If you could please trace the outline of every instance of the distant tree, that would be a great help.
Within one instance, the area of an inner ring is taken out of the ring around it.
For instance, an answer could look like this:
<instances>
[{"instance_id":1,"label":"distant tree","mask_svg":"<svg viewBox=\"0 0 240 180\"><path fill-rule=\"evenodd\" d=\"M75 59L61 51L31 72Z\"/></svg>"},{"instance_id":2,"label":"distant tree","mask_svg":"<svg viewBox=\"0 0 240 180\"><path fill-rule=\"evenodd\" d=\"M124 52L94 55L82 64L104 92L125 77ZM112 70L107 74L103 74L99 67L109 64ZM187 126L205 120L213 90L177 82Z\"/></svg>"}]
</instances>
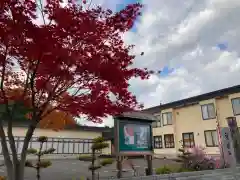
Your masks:
<instances>
[{"instance_id":1,"label":"distant tree","mask_svg":"<svg viewBox=\"0 0 240 180\"><path fill-rule=\"evenodd\" d=\"M39 127L41 128L45 128L50 129L59 130L63 129L66 125L75 125L76 123L75 119L69 114L68 113L57 110L54 110L42 119L39 123Z\"/></svg>"},{"instance_id":2,"label":"distant tree","mask_svg":"<svg viewBox=\"0 0 240 180\"><path fill-rule=\"evenodd\" d=\"M28 0L21 1L15 0L0 0L0 7L0 100L2 105L0 108L0 135L2 148L5 162L7 169L7 176L8 180L24 180L24 169L28 145L36 127L48 114L57 110L69 114L74 117L78 117L84 115L91 121L99 123L103 117L142 107L137 101L135 96L129 90L129 80L133 77L148 78L149 74L148 70L144 69L140 69L132 67L135 56L129 54L133 46L125 46L122 38L122 34L130 29L140 12L142 5L138 4L131 4L119 12L115 13L108 9L106 10L98 6L90 9L86 9L88 3L84 1L85 6L75 3L79 1L70 0L63 4L61 0L40 0L36 1ZM30 122L23 144L23 146L20 156L18 156L12 130L14 120L19 119L25 119L22 115L27 116ZM7 122L7 133L4 132L3 121ZM115 101L111 101L110 94L116 96ZM10 147L7 146L6 136L8 136ZM18 96L16 92L11 95L10 91L18 91ZM43 19L41 23L39 19Z\"/></svg>"}]
</instances>

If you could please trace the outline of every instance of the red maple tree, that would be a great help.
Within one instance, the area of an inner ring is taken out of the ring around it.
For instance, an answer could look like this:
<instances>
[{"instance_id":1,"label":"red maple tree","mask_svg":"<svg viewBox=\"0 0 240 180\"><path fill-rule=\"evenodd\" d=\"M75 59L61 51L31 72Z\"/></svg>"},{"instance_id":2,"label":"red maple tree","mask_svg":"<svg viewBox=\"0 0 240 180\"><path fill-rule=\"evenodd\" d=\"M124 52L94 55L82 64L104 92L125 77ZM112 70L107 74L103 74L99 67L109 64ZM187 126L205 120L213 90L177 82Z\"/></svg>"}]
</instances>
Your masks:
<instances>
[{"instance_id":1,"label":"red maple tree","mask_svg":"<svg viewBox=\"0 0 240 180\"><path fill-rule=\"evenodd\" d=\"M8 174L8 180L22 180L24 175L24 167L26 156L26 151L30 140L37 125L47 114L57 110L71 115L75 117L86 115L90 121L101 122L101 117L108 115L112 115L140 107L135 97L128 89L129 86L128 81L133 77L148 78L149 72L145 69L140 69L131 67L135 56L129 54L133 46L126 46L122 40L121 35L132 27L135 20L140 13L142 5L138 4L129 5L124 9L119 12L115 13L108 9L97 7L87 9L82 5L70 0L63 6L61 0L50 0L40 1L26 0L22 1L16 0L0 0L0 72L1 76L0 93L1 104L4 105L4 113L1 114L0 127L0 134L2 147ZM28 128L20 158L18 158L14 139L12 131L13 122L16 114L24 112L22 106L26 107L31 123ZM7 133L5 134L3 126L4 121L7 123ZM6 136L8 136L10 145L10 149L7 148ZM17 88L17 93L6 93L16 91ZM12 158L10 158L10 150L12 153ZM87 4L84 0L83 4Z\"/></svg>"}]
</instances>

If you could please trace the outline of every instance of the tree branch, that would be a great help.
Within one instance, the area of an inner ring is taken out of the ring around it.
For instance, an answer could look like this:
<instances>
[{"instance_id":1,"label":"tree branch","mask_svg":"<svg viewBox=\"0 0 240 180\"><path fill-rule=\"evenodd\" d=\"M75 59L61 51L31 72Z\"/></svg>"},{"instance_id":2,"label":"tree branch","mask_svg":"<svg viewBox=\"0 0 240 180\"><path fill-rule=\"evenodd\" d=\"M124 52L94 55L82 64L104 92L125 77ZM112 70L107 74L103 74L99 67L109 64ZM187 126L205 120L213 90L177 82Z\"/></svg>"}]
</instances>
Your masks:
<instances>
[{"instance_id":1,"label":"tree branch","mask_svg":"<svg viewBox=\"0 0 240 180\"><path fill-rule=\"evenodd\" d=\"M20 162L23 167L24 165L26 160L27 150L27 149L29 145L29 143L32 137L33 133L36 128L37 124L37 121L31 121L31 123L28 128L28 130L26 134L24 139L23 146L20 157L21 157ZM32 117L35 119L38 117Z\"/></svg>"},{"instance_id":2,"label":"tree branch","mask_svg":"<svg viewBox=\"0 0 240 180\"><path fill-rule=\"evenodd\" d=\"M42 16L43 21L44 25L46 25L45 16L43 10L43 5L41 0L39 0L40 8L37 2L37 0L35 1L38 8L39 9Z\"/></svg>"},{"instance_id":3,"label":"tree branch","mask_svg":"<svg viewBox=\"0 0 240 180\"><path fill-rule=\"evenodd\" d=\"M92 0L90 0L90 2L87 9L88 11L92 3Z\"/></svg>"},{"instance_id":4,"label":"tree branch","mask_svg":"<svg viewBox=\"0 0 240 180\"><path fill-rule=\"evenodd\" d=\"M37 104L40 104L40 100L41 100L45 92L45 91L42 90L38 98L38 100ZM50 80L50 79L54 76L50 75L49 76L45 82L44 85L45 87L46 85Z\"/></svg>"},{"instance_id":5,"label":"tree branch","mask_svg":"<svg viewBox=\"0 0 240 180\"><path fill-rule=\"evenodd\" d=\"M12 114L9 108L8 100L6 96L6 94L4 88L4 84L6 69L6 64L8 49L8 47L6 47L6 50L4 55L4 59L2 65L2 69L1 86L1 90L3 97L6 109L7 115L8 125L7 132L9 140L10 147L12 152L13 160L15 162L17 162L17 153L16 149L15 142L12 132ZM3 132L0 134L3 136L5 136L5 133ZM6 140L7 139L3 140L6 144ZM0 119L2 125L2 118L1 120ZM6 153L9 153L7 150ZM5 137L1 137L1 139L3 138ZM2 131L1 128L0 131Z\"/></svg>"},{"instance_id":6,"label":"tree branch","mask_svg":"<svg viewBox=\"0 0 240 180\"><path fill-rule=\"evenodd\" d=\"M6 64L8 47L6 45L6 50L4 54L4 57L2 65L2 70L1 79L1 83L0 87L2 94L4 102L6 108L6 112L9 113L10 116L10 111L8 102L4 88L4 84L6 71Z\"/></svg>"},{"instance_id":7,"label":"tree branch","mask_svg":"<svg viewBox=\"0 0 240 180\"><path fill-rule=\"evenodd\" d=\"M36 92L35 94L34 82L38 68L38 67L40 63L40 58L37 62L36 67L33 73L32 74L31 78L30 79L31 93L32 94L31 101L32 106L33 110L33 113L37 113L35 112L36 110L35 100L35 96Z\"/></svg>"},{"instance_id":8,"label":"tree branch","mask_svg":"<svg viewBox=\"0 0 240 180\"><path fill-rule=\"evenodd\" d=\"M27 72L26 82L25 83L24 90L22 96L22 100L25 96L28 88L29 83L28 82L30 75L30 64L29 64Z\"/></svg>"},{"instance_id":9,"label":"tree branch","mask_svg":"<svg viewBox=\"0 0 240 180\"><path fill-rule=\"evenodd\" d=\"M9 119L8 122L8 130L7 135L8 133L9 142L12 153L13 160L14 164L16 164L18 160L16 147L15 142L15 141L12 130L12 119Z\"/></svg>"}]
</instances>

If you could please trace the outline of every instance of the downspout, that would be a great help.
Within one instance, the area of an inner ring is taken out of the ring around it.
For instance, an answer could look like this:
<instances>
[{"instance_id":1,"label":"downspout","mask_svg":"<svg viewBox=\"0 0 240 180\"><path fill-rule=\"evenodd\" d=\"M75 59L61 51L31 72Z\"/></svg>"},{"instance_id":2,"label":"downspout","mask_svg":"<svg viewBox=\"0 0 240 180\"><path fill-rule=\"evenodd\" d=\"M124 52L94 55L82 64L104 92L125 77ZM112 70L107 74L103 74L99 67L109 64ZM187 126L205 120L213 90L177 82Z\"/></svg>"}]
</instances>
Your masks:
<instances>
[{"instance_id":1,"label":"downspout","mask_svg":"<svg viewBox=\"0 0 240 180\"><path fill-rule=\"evenodd\" d=\"M177 139L177 125L176 127L177 116L176 109L174 108L172 109L173 115L173 123L174 137L174 142L175 146L176 156L177 158L178 149L179 149L178 145L181 140Z\"/></svg>"}]
</instances>

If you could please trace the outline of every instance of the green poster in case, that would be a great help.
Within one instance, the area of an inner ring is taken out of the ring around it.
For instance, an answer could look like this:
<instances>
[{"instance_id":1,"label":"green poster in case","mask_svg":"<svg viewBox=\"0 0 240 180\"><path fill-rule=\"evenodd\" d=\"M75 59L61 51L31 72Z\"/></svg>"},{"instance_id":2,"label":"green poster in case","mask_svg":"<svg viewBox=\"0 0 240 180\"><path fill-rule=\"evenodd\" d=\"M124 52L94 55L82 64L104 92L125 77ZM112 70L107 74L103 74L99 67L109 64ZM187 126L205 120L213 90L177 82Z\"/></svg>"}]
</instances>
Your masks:
<instances>
[{"instance_id":1,"label":"green poster in case","mask_svg":"<svg viewBox=\"0 0 240 180\"><path fill-rule=\"evenodd\" d=\"M149 124L140 124L132 122L122 121L120 122L119 123L119 150L120 152L127 151L135 151L133 152L140 151L151 151L152 149L152 140L151 136L152 134L151 129L151 125Z\"/></svg>"}]
</instances>

